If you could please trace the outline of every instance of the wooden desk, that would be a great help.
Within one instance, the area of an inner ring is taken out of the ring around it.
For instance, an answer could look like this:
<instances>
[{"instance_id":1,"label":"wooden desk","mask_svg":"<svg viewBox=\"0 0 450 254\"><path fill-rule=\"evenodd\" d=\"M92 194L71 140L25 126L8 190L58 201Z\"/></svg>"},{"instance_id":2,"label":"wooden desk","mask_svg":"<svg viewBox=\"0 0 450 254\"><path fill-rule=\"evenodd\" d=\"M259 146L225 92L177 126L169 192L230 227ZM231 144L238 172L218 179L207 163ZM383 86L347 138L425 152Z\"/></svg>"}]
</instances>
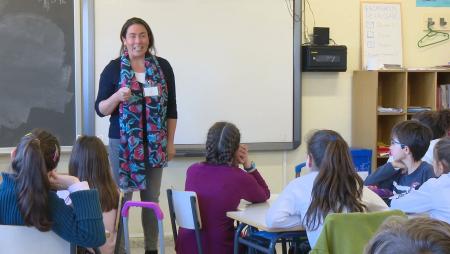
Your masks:
<instances>
[{"instance_id":1,"label":"wooden desk","mask_svg":"<svg viewBox=\"0 0 450 254\"><path fill-rule=\"evenodd\" d=\"M267 226L265 218L271 203L276 199L278 195L272 195L268 201L263 203L249 204L242 204L238 207L239 211L233 211L227 212L226 216L240 222L236 230L234 238L234 254L239 254L239 243L242 243L250 247L266 253L274 253L275 245L279 239L283 241L283 253L286 253L286 249L285 242L286 238L291 238L298 237L306 231L300 226L289 228L272 228ZM272 233L267 240L271 242L268 247L260 245L242 237L241 232L246 226L250 227L250 232L257 231L264 231Z\"/></svg>"},{"instance_id":2,"label":"wooden desk","mask_svg":"<svg viewBox=\"0 0 450 254\"><path fill-rule=\"evenodd\" d=\"M265 219L268 208L269 210L270 204L275 200L271 198L269 201L263 203L249 204L244 208L240 211L234 211L226 213L227 217L231 218L235 220L263 231L272 232L281 232L300 231L304 229L300 226L289 228L271 228L267 226Z\"/></svg>"}]
</instances>

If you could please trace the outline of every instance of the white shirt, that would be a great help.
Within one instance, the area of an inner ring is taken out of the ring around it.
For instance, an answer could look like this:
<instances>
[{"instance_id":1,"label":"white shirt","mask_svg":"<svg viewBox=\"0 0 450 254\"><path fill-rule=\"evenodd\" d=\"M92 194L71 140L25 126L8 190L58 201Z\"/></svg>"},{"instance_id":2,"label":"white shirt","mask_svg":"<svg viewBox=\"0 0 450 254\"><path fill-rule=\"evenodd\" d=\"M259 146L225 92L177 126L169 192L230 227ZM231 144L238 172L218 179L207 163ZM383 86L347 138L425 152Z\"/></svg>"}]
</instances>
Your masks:
<instances>
[{"instance_id":1,"label":"white shirt","mask_svg":"<svg viewBox=\"0 0 450 254\"><path fill-rule=\"evenodd\" d=\"M417 190L413 190L408 194L401 196L396 199L392 199L391 204L391 209L399 209L408 213L426 213L430 215L430 217L450 223L450 173L441 175L439 178L430 178Z\"/></svg>"},{"instance_id":2,"label":"white shirt","mask_svg":"<svg viewBox=\"0 0 450 254\"><path fill-rule=\"evenodd\" d=\"M89 186L87 182L88 181L83 181L76 183L69 186L67 190L60 190L55 193L59 196L58 197L64 200L67 206L72 204L72 202L70 198L70 194L77 191L85 190L89 190Z\"/></svg>"},{"instance_id":3,"label":"white shirt","mask_svg":"<svg viewBox=\"0 0 450 254\"><path fill-rule=\"evenodd\" d=\"M277 199L269 209L266 215L266 222L268 227L287 228L302 225L303 214L305 215L310 204L313 185L314 181L318 174L317 170L305 175L297 178L290 182ZM376 194L366 187L364 187L363 190L362 201L367 207L367 211L378 211L387 210L388 208L384 201ZM315 231L307 231L308 240L312 248L314 247L324 225L320 225Z\"/></svg>"},{"instance_id":4,"label":"white shirt","mask_svg":"<svg viewBox=\"0 0 450 254\"><path fill-rule=\"evenodd\" d=\"M145 72L135 72L135 76L137 81L140 83L144 84L146 83L145 76Z\"/></svg>"}]
</instances>

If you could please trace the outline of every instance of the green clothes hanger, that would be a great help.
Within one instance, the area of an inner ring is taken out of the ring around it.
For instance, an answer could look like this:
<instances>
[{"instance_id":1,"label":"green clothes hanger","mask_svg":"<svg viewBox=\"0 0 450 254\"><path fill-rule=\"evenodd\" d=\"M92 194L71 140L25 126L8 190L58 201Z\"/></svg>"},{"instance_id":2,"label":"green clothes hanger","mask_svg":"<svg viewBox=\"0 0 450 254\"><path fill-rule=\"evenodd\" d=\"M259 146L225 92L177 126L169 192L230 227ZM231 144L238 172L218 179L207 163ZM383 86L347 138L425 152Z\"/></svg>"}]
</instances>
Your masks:
<instances>
[{"instance_id":1,"label":"green clothes hanger","mask_svg":"<svg viewBox=\"0 0 450 254\"><path fill-rule=\"evenodd\" d=\"M445 41L449 40L450 36L449 33L433 30L429 24L428 26L428 33L423 36L417 43L417 45L420 49L421 48L429 46ZM429 41L432 40L439 37L440 37L440 39L436 41Z\"/></svg>"}]
</instances>

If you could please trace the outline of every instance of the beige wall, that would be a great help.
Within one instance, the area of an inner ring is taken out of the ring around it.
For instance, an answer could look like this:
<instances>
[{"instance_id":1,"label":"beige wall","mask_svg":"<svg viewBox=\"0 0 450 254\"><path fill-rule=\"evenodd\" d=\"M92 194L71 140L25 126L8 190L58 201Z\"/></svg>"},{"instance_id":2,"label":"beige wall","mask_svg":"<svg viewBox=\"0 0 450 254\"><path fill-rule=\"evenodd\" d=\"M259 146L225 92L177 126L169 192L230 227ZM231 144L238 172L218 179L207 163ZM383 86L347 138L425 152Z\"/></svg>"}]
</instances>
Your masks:
<instances>
[{"instance_id":1,"label":"beige wall","mask_svg":"<svg viewBox=\"0 0 450 254\"><path fill-rule=\"evenodd\" d=\"M360 55L360 12L358 0L309 0L316 19L315 26L321 26L330 27L330 36L339 44L346 45L348 49L348 71L344 73L303 73L302 102L302 137L312 129L329 128L338 131L347 141L351 143L351 85L352 71L359 69ZM404 62L407 67L428 66L445 64L450 61L450 42L423 49L418 49L416 43L423 34L423 25L422 18L425 14L449 12L449 8L416 8L414 0L402 0L403 28ZM295 151L281 152L251 153L251 157L257 164L273 193L280 192L285 184L293 178L293 167L305 159L305 145L303 141L301 147ZM171 234L165 190L171 187L178 189L183 189L186 169L192 163L203 159L201 158L175 158L164 171L161 200L161 204L166 214L165 225L165 234ZM132 211L131 234L135 236L142 235L138 217ZM7 156L0 156L0 165L2 169L6 168L8 161ZM311 31L313 26L311 15L307 9L307 23ZM59 168L63 173L66 169L67 159L63 159Z\"/></svg>"}]
</instances>

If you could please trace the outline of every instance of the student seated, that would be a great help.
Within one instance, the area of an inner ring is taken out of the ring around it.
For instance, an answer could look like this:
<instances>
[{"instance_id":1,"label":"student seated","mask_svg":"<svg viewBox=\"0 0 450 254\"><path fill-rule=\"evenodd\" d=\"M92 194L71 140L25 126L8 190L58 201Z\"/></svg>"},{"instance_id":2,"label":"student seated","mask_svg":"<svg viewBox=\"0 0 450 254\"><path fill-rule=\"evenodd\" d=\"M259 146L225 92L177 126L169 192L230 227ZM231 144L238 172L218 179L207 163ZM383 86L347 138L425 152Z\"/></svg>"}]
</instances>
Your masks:
<instances>
[{"instance_id":1,"label":"student seated","mask_svg":"<svg viewBox=\"0 0 450 254\"><path fill-rule=\"evenodd\" d=\"M365 249L365 254L446 254L450 253L450 225L444 222L430 218L424 217L418 217L410 219L394 216L387 219L380 227L377 233L368 244Z\"/></svg>"},{"instance_id":2,"label":"student seated","mask_svg":"<svg viewBox=\"0 0 450 254\"><path fill-rule=\"evenodd\" d=\"M443 123L443 126L445 130L447 136L450 136L450 109L443 109L439 111L438 112L440 118L440 122Z\"/></svg>"},{"instance_id":3,"label":"student seated","mask_svg":"<svg viewBox=\"0 0 450 254\"><path fill-rule=\"evenodd\" d=\"M233 238L235 230L232 219L226 216L227 211L236 211L241 199L253 202L264 202L271 196L267 185L254 164L249 158L247 146L240 144L240 133L235 125L225 122L217 122L209 129L206 144L206 161L194 164L187 170L185 191L194 191L197 195L202 225L201 232L201 242L204 253L225 254L233 253ZM177 254L198 253L194 230L180 228L176 244L176 250ZM238 166L243 165L243 169Z\"/></svg>"},{"instance_id":4,"label":"student seated","mask_svg":"<svg viewBox=\"0 0 450 254\"><path fill-rule=\"evenodd\" d=\"M433 163L433 152L435 144L443 137L447 136L446 130L448 125L445 117L442 117L440 112L434 111L423 111L417 113L412 116L412 120L418 121L428 127L429 127L432 132L432 139L428 148L421 160L426 162L432 165ZM387 162L391 162L394 160L391 154Z\"/></svg>"},{"instance_id":5,"label":"student seated","mask_svg":"<svg viewBox=\"0 0 450 254\"><path fill-rule=\"evenodd\" d=\"M35 131L24 136L12 154L12 160L9 173L2 173L3 181L0 185L0 224L9 225L22 225L35 227L42 232L52 230L63 239L80 246L91 247L101 246L105 241L105 233L100 206L98 192L90 189L86 182L80 182L78 178L71 176L58 174L53 170L59 161L60 147L55 137L47 132L43 131ZM51 189L59 190L66 189L70 190L70 197L73 205L69 206Z\"/></svg>"},{"instance_id":6,"label":"student seated","mask_svg":"<svg viewBox=\"0 0 450 254\"><path fill-rule=\"evenodd\" d=\"M117 232L116 227L117 211L119 203L119 191L113 179L106 149L102 141L98 138L94 136L80 136L77 140L73 147L69 163L69 174L78 178L82 181L87 181L89 187L97 190L99 194L101 208L103 212L103 222L108 236L104 245L99 248L100 252L103 254L110 254L114 253Z\"/></svg>"},{"instance_id":7,"label":"student seated","mask_svg":"<svg viewBox=\"0 0 450 254\"><path fill-rule=\"evenodd\" d=\"M406 193L413 189L417 189L426 181L431 178L435 177L432 165L422 161L421 159L429 147L432 136L431 130L420 122L413 120L397 123L392 129L390 150L393 160L380 167L373 173L366 178L364 184L372 186L382 190L386 189L393 192L387 196L382 196L387 199L389 195Z\"/></svg>"},{"instance_id":8,"label":"student seated","mask_svg":"<svg viewBox=\"0 0 450 254\"><path fill-rule=\"evenodd\" d=\"M309 243L313 249L322 229L324 220L328 213L359 212L379 211L389 209L382 199L366 187L363 186L363 181L356 171L350 155L349 147L342 137L337 132L330 130L318 130L307 140L307 164L311 172L290 182L267 212L266 222L269 227L286 228L302 225L306 230Z\"/></svg>"},{"instance_id":9,"label":"student seated","mask_svg":"<svg viewBox=\"0 0 450 254\"><path fill-rule=\"evenodd\" d=\"M434 169L435 173L438 178L432 178L426 181L418 190L414 190L407 194L399 197L391 201L391 208L403 210L408 213L427 213L430 217L450 223L450 142L450 138L447 137L442 139L436 144L434 154L435 161L434 164Z\"/></svg>"}]
</instances>

